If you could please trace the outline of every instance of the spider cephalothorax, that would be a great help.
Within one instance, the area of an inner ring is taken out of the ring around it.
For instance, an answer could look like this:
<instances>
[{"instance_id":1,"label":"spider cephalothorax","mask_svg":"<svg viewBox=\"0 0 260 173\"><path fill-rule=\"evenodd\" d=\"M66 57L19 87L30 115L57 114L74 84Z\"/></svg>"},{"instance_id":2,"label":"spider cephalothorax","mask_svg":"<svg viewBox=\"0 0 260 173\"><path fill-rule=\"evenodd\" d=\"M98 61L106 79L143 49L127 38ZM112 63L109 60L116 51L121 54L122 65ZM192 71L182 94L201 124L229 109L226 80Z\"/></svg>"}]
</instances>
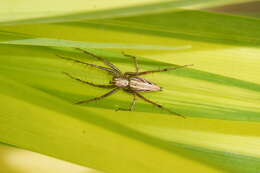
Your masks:
<instances>
[{"instance_id":1,"label":"spider cephalothorax","mask_svg":"<svg viewBox=\"0 0 260 173\"><path fill-rule=\"evenodd\" d=\"M112 90L105 94L99 97L97 97L90 99L77 102L77 104L87 103L93 101L99 100L109 96L121 89L133 95L133 99L132 103L128 109L120 108L116 110L119 110L131 111L134 109L136 98L137 97L141 98L141 99L167 111L183 117L183 115L177 113L165 108L161 105L154 102L141 95L140 92L148 92L161 91L162 89L161 87L156 84L145 79L139 76L152 73L159 72L174 70L185 67L189 66L191 65L186 65L177 67L160 69L161 70L155 70L139 72L138 63L137 65L136 57L131 55L123 54L125 56L133 58L135 66L136 71L134 72L127 72L123 73L113 64L106 59L91 53L85 50L79 49L78 49L89 55L90 55L102 61L105 65L109 66L109 68L93 64L91 64L77 60L66 57L61 56L57 55L60 57L64 59L72 61L97 68L108 72L113 76L112 80L109 85L103 85L95 84L90 82L84 81L78 78L72 76L68 73L64 72L64 74L65 74L71 78L78 81L95 87L106 88L111 88Z\"/></svg>"},{"instance_id":2,"label":"spider cephalothorax","mask_svg":"<svg viewBox=\"0 0 260 173\"><path fill-rule=\"evenodd\" d=\"M130 83L129 79L124 77L114 77L112 81L111 80L111 84L112 84L120 88L123 88L124 89L129 87L129 83Z\"/></svg>"}]
</instances>

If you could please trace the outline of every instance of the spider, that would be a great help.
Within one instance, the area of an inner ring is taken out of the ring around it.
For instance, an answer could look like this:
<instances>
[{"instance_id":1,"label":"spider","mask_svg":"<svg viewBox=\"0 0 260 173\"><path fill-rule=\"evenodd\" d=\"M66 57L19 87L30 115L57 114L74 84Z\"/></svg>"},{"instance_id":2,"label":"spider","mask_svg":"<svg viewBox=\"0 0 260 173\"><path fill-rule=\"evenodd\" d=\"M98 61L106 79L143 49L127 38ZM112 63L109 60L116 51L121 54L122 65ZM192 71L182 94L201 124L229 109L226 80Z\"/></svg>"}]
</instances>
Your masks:
<instances>
[{"instance_id":1,"label":"spider","mask_svg":"<svg viewBox=\"0 0 260 173\"><path fill-rule=\"evenodd\" d=\"M69 73L63 72L67 76L72 79L88 85L101 88L112 89L104 95L86 100L79 101L75 104L82 104L103 99L115 93L121 89L124 91L133 95L133 99L131 105L127 108L119 108L115 111L133 111L135 106L136 101L136 97L137 97L149 103L167 111L178 116L185 117L177 112L174 112L155 102L148 99L141 94L141 92L149 92L162 91L162 88L156 84L138 76L159 72L163 72L191 66L192 64L177 67L173 67L156 70L144 71L140 72L138 66L137 59L135 56L122 53L124 56L132 58L135 66L135 72L127 72L123 73L120 69L106 59L87 51L76 47L76 49L101 61L109 67L101 66L80 61L75 59L58 55L57 56L63 59L71 61L85 65L97 68L101 70L107 71L109 73L113 76L111 80L108 85L104 85L96 84L86 81L82 80L71 75Z\"/></svg>"}]
</instances>

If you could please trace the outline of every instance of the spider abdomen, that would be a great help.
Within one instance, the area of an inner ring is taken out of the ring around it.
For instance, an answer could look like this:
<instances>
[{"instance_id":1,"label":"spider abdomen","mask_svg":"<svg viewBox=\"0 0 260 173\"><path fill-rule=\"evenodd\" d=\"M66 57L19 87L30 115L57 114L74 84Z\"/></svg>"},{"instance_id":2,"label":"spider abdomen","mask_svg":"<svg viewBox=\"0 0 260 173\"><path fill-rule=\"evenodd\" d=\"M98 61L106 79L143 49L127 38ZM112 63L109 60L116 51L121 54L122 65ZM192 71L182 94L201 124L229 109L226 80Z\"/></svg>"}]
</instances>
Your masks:
<instances>
[{"instance_id":1,"label":"spider abdomen","mask_svg":"<svg viewBox=\"0 0 260 173\"><path fill-rule=\"evenodd\" d=\"M132 91L141 92L147 92L158 91L162 90L162 88L154 83L151 82L143 78L139 77L131 77L129 80L129 86Z\"/></svg>"}]
</instances>

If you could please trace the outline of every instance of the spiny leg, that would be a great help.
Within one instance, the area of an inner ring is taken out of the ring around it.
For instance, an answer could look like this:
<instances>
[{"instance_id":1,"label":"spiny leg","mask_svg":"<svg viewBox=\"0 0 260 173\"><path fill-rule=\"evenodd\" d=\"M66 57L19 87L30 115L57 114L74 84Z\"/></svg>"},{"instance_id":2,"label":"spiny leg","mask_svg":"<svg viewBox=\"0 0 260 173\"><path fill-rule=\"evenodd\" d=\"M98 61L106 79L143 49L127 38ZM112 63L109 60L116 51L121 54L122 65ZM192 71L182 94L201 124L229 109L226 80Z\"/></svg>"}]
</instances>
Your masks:
<instances>
[{"instance_id":1,"label":"spiny leg","mask_svg":"<svg viewBox=\"0 0 260 173\"><path fill-rule=\"evenodd\" d=\"M116 88L103 95L99 97L91 98L93 99L83 100L76 103L77 104L81 104L90 102L100 100L113 94L119 90L119 88Z\"/></svg>"},{"instance_id":2,"label":"spiny leg","mask_svg":"<svg viewBox=\"0 0 260 173\"><path fill-rule=\"evenodd\" d=\"M183 118L184 118L186 117L176 112L174 112L166 108L161 105L154 102L148 99L142 95L138 93L136 93L137 96L145 101L154 105L158 107L159 108L163 109L173 114L175 114Z\"/></svg>"},{"instance_id":3,"label":"spiny leg","mask_svg":"<svg viewBox=\"0 0 260 173\"><path fill-rule=\"evenodd\" d=\"M91 55L91 56L96 58L101 61L103 61L103 63L107 65L117 72L118 74L122 74L122 72L113 64L106 59L96 55L92 53L82 49L78 48L76 48L76 49L81 51L85 53L86 54Z\"/></svg>"},{"instance_id":4,"label":"spiny leg","mask_svg":"<svg viewBox=\"0 0 260 173\"><path fill-rule=\"evenodd\" d=\"M133 58L134 64L135 64L136 72L139 72L139 66L138 68L137 58L136 57L132 55L126 54L123 52L122 53L124 56Z\"/></svg>"},{"instance_id":5,"label":"spiny leg","mask_svg":"<svg viewBox=\"0 0 260 173\"><path fill-rule=\"evenodd\" d=\"M133 95L133 99L131 104L129 108L128 109L122 108L115 109L117 110L115 111L120 111L118 110L123 111L133 111L135 107L136 100L136 96L134 92Z\"/></svg>"},{"instance_id":6,"label":"spiny leg","mask_svg":"<svg viewBox=\"0 0 260 173\"><path fill-rule=\"evenodd\" d=\"M84 81L78 78L74 77L68 73L64 72L63 73L72 79L73 79L82 83L90 85L95 87L106 88L115 88L115 86L113 85L103 85L95 84L90 82Z\"/></svg>"},{"instance_id":7,"label":"spiny leg","mask_svg":"<svg viewBox=\"0 0 260 173\"><path fill-rule=\"evenodd\" d=\"M152 73L161 72L169 71L178 69L183 68L194 65L192 64L187 64L189 65L178 66L180 67L167 68L156 70L147 71L141 72L135 72L137 73L133 72L126 72L125 74L132 76L138 76Z\"/></svg>"},{"instance_id":8,"label":"spiny leg","mask_svg":"<svg viewBox=\"0 0 260 173\"><path fill-rule=\"evenodd\" d=\"M67 57L66 57L59 55L55 55L58 56L60 58L71 61L85 65L98 68L99 69L107 71L113 75L115 76L116 74L116 77L118 73L112 69L104 67L97 65L84 62L74 59Z\"/></svg>"}]
</instances>

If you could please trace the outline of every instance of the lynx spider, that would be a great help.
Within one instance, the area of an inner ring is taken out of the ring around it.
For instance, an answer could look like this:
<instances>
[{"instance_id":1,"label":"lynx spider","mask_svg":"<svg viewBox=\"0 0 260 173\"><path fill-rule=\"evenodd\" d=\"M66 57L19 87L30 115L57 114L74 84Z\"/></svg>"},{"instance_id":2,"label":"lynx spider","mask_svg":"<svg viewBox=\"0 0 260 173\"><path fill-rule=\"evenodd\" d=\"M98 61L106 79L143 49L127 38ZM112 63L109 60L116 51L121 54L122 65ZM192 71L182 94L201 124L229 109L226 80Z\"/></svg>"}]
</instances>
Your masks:
<instances>
[{"instance_id":1,"label":"lynx spider","mask_svg":"<svg viewBox=\"0 0 260 173\"><path fill-rule=\"evenodd\" d=\"M71 61L85 65L93 67L106 71L112 75L113 77L109 85L101 85L82 80L71 75L69 73L63 72L67 76L72 79L78 81L82 83L101 88L113 89L101 96L90 99L77 102L76 104L81 104L90 102L100 100L111 95L115 93L121 89L124 91L133 95L133 99L131 104L129 108L119 108L115 110L129 111L133 111L135 106L136 100L136 96L143 100L149 103L167 111L178 116L185 118L184 116L176 112L174 112L153 101L150 100L143 96L140 92L149 92L162 91L162 88L156 84L138 76L159 72L163 72L191 66L192 64L177 67L173 67L156 70L145 71L139 72L138 64L135 56L123 53L124 56L132 58L135 66L135 72L127 72L123 73L113 64L106 59L96 55L88 51L78 48L76 49L101 61L109 67L101 66L80 61L75 59L58 55L57 56L63 59Z\"/></svg>"}]
</instances>

